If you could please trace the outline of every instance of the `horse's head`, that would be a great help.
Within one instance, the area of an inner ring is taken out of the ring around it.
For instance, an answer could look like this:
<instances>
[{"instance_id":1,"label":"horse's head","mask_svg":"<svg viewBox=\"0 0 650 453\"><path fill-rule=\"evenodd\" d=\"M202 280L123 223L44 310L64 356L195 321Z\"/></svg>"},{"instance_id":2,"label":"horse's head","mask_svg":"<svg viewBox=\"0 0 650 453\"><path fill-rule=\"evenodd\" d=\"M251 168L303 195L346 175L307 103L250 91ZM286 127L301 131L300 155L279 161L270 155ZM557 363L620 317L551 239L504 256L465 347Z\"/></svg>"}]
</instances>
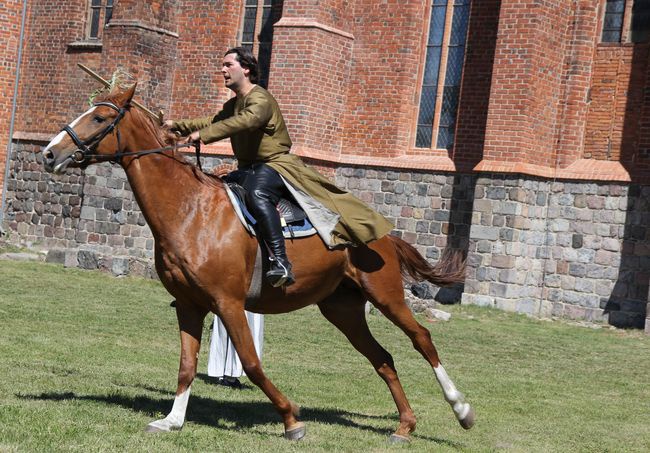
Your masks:
<instances>
[{"instance_id":1,"label":"horse's head","mask_svg":"<svg viewBox=\"0 0 650 453\"><path fill-rule=\"evenodd\" d=\"M129 107L136 87L135 83L133 86L125 91L109 96L103 101L97 102L88 110L63 129L43 150L44 167L48 172L61 173L70 165L80 166L103 160L110 160L110 156L120 151L119 131L117 125Z\"/></svg>"}]
</instances>

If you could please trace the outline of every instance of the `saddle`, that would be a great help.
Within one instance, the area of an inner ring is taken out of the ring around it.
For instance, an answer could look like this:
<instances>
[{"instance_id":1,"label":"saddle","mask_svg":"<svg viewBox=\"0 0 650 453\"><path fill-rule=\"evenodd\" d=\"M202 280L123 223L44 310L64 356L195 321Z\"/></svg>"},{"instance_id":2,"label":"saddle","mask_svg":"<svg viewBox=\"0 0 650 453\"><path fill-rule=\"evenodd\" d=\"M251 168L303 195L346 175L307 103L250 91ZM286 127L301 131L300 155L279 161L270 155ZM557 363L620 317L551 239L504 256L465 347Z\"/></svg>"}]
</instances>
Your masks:
<instances>
[{"instance_id":1,"label":"saddle","mask_svg":"<svg viewBox=\"0 0 650 453\"><path fill-rule=\"evenodd\" d=\"M280 214L284 238L290 239L315 235L317 232L302 208L292 200L283 197L278 203L277 208ZM223 178L225 188L238 218L250 234L257 237L255 226L257 222L245 204L246 196L246 190L238 183L234 172ZM250 285L246 297L245 308L251 308L259 299L263 284L263 275L268 269L269 262L267 258L268 249L260 244L258 239L257 252ZM234 177L229 178L232 174Z\"/></svg>"},{"instance_id":2,"label":"saddle","mask_svg":"<svg viewBox=\"0 0 650 453\"><path fill-rule=\"evenodd\" d=\"M292 200L285 198L281 198L277 206L280 216L283 229L283 234L285 238L294 238L310 236L316 234L316 230L307 217L303 209ZM245 203L246 195L246 191L242 186L235 182L225 180L227 191L240 220L251 234L256 236L255 227L257 222L249 210Z\"/></svg>"}]
</instances>

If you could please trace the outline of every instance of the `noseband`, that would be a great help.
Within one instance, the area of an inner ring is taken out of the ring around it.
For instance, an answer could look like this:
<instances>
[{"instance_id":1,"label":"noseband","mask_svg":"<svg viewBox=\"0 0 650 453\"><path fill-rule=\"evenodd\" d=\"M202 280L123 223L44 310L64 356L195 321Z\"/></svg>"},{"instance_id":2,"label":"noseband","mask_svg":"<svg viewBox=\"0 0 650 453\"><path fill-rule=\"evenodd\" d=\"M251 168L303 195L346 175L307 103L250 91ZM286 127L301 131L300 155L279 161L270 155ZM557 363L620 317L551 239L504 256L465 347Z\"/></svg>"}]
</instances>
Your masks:
<instances>
[{"instance_id":1,"label":"noseband","mask_svg":"<svg viewBox=\"0 0 650 453\"><path fill-rule=\"evenodd\" d=\"M112 122L106 127L90 137L83 141L79 138L75 131L68 125L65 126L61 129L67 133L78 148L71 156L72 160L79 164L86 162L91 157L98 157L106 159L103 155L94 154L100 142L110 133L115 129L117 134L118 150L119 152L120 134L116 127L118 123L123 117L126 111L126 107L119 107L110 102L100 102L92 104L95 106L108 106L118 113Z\"/></svg>"}]
</instances>

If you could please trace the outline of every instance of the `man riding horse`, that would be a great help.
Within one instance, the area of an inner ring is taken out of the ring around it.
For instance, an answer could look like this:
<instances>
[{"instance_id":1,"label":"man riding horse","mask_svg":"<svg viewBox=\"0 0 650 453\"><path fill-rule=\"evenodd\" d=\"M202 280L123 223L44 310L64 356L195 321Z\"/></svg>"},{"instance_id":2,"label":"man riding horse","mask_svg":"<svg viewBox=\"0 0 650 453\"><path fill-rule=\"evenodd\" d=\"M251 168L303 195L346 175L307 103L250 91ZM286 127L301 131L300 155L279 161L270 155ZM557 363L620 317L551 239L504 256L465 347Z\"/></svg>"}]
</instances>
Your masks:
<instances>
[{"instance_id":1,"label":"man riding horse","mask_svg":"<svg viewBox=\"0 0 650 453\"><path fill-rule=\"evenodd\" d=\"M389 221L349 193L340 189L316 171L306 166L298 156L290 153L292 143L284 120L277 102L268 91L256 84L258 79L258 64L251 52L240 47L226 51L221 70L226 86L237 95L225 103L219 113L207 117L176 121L166 120L165 125L193 142L200 141L207 144L230 137L234 154L238 162L239 183L246 189L248 206L256 219L260 234L273 255L270 268L265 275L271 285L276 287L293 284L295 280L286 251L279 213L276 208L279 199L290 191L305 210L327 246L331 249L338 246L366 244L389 233L394 227ZM311 199L304 205L299 198L306 194Z\"/></svg>"}]
</instances>

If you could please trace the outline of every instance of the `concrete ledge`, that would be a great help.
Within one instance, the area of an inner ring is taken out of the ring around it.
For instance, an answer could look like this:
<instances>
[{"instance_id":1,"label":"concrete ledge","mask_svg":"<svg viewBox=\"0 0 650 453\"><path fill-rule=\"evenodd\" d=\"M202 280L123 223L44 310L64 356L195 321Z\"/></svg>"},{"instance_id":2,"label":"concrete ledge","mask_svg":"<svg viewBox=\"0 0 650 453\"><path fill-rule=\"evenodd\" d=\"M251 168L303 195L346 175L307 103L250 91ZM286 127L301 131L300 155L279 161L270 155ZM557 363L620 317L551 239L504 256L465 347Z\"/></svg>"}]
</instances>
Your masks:
<instances>
[{"instance_id":1,"label":"concrete ledge","mask_svg":"<svg viewBox=\"0 0 650 453\"><path fill-rule=\"evenodd\" d=\"M274 24L275 28L283 27L292 28L312 28L317 29L343 37L354 41L354 36L353 34L337 28L319 22L309 18L296 18L284 17Z\"/></svg>"},{"instance_id":2,"label":"concrete ledge","mask_svg":"<svg viewBox=\"0 0 650 453\"><path fill-rule=\"evenodd\" d=\"M135 276L153 279L158 279L153 260L144 259L127 256L117 256L101 255L94 251L73 249L53 249L48 251L45 261L49 263L61 264L65 267L92 270L99 270L113 275L118 277L127 276Z\"/></svg>"},{"instance_id":3,"label":"concrete ledge","mask_svg":"<svg viewBox=\"0 0 650 453\"><path fill-rule=\"evenodd\" d=\"M620 162L595 160L596 159L580 159L565 168L555 168L522 162L504 162L485 159L475 166L473 170L478 172L523 174L546 178L553 178L573 180L587 180L604 181L631 182L630 174Z\"/></svg>"},{"instance_id":4,"label":"concrete ledge","mask_svg":"<svg viewBox=\"0 0 650 453\"><path fill-rule=\"evenodd\" d=\"M16 252L11 252L0 254L0 260L17 261L45 261L45 256L41 254L34 253Z\"/></svg>"}]
</instances>

